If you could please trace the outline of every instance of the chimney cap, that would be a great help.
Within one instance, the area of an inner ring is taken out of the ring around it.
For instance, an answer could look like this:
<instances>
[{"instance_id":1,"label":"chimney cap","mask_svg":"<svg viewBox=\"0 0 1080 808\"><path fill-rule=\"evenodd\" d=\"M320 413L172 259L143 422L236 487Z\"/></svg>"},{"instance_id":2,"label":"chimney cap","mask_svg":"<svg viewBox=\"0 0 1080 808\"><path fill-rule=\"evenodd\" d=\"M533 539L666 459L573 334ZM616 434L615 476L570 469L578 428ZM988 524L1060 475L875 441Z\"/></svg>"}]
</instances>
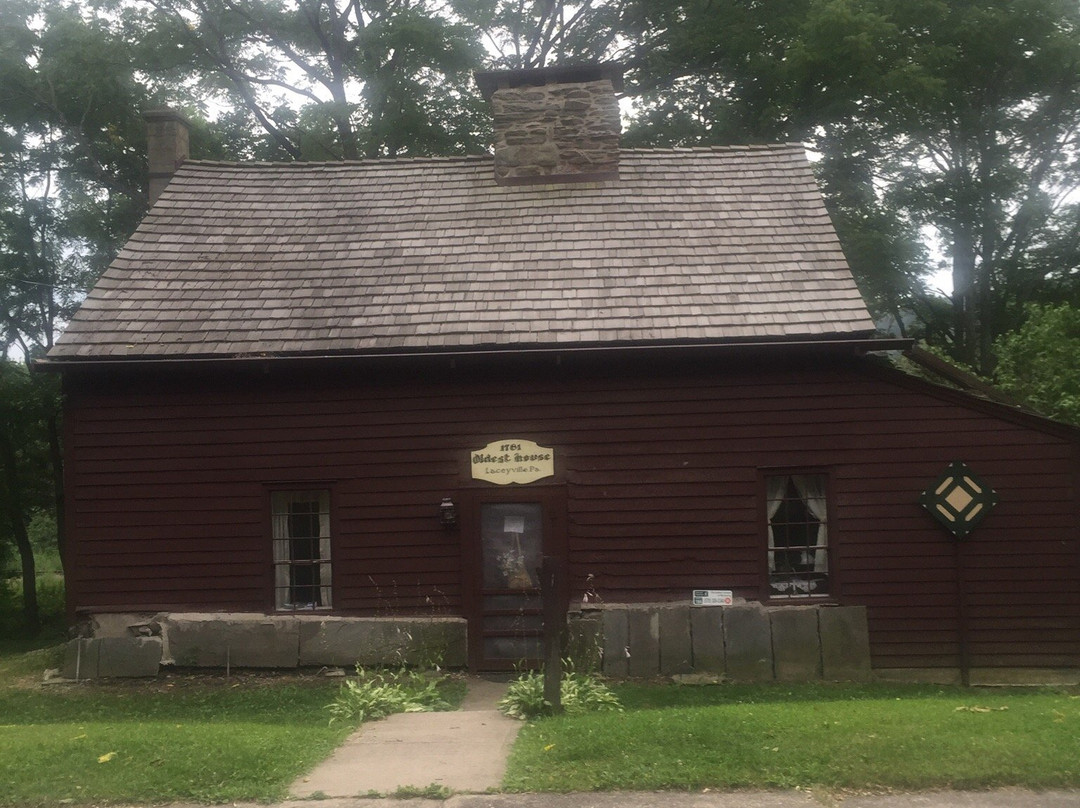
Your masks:
<instances>
[{"instance_id":1,"label":"chimney cap","mask_svg":"<svg viewBox=\"0 0 1080 808\"><path fill-rule=\"evenodd\" d=\"M143 119L149 122L162 122L174 120L179 122L189 127L191 126L190 121L181 113L171 108L163 107L145 110L142 114Z\"/></svg>"},{"instance_id":2,"label":"chimney cap","mask_svg":"<svg viewBox=\"0 0 1080 808\"><path fill-rule=\"evenodd\" d=\"M546 67L474 72L474 78L485 100L490 100L495 90L528 86L542 86L551 84L582 83L607 79L611 81L615 92L623 91L623 66L612 62L575 65L559 65Z\"/></svg>"}]
</instances>

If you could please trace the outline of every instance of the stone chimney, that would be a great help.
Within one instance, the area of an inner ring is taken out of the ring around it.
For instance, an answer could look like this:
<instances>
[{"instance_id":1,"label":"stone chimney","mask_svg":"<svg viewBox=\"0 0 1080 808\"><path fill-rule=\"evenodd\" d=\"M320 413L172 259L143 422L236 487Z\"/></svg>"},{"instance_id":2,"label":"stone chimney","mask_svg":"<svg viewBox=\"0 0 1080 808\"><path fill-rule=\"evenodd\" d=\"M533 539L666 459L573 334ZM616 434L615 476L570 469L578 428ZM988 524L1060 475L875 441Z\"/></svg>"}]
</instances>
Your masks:
<instances>
[{"instance_id":1,"label":"stone chimney","mask_svg":"<svg viewBox=\"0 0 1080 808\"><path fill-rule=\"evenodd\" d=\"M501 184L547 183L617 179L621 119L616 94L623 89L622 68L614 63L484 72L474 75L483 97L491 102L495 136L495 179Z\"/></svg>"},{"instance_id":2,"label":"stone chimney","mask_svg":"<svg viewBox=\"0 0 1080 808\"><path fill-rule=\"evenodd\" d=\"M181 115L172 109L158 109L145 112L143 116L147 123L148 139L149 197L150 206L154 204L180 164L189 158L189 122Z\"/></svg>"}]
</instances>

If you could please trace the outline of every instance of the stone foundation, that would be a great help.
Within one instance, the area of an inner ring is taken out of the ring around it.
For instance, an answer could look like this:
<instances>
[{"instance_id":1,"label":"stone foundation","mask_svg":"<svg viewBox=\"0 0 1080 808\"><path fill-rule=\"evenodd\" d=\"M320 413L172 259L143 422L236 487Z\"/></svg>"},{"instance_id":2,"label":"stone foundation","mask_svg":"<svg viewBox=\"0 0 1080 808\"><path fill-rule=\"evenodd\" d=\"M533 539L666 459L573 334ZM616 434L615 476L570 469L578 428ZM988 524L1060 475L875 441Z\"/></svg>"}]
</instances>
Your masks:
<instances>
[{"instance_id":1,"label":"stone foundation","mask_svg":"<svg viewBox=\"0 0 1080 808\"><path fill-rule=\"evenodd\" d=\"M90 635L68 642L61 675L71 679L155 676L162 664L181 667L290 669L300 667L371 665L420 665L437 663L448 668L466 666L466 620L452 617L409 617L359 618L304 615L172 613L168 614L95 615L90 618L86 632Z\"/></svg>"},{"instance_id":2,"label":"stone foundation","mask_svg":"<svg viewBox=\"0 0 1080 808\"><path fill-rule=\"evenodd\" d=\"M732 680L751 681L774 680L797 681L828 680L865 681L871 678L869 643L865 608L828 606L766 607L753 602L724 607L693 607L683 604L612 605L571 615L570 655L590 646L603 651L575 664L580 669L599 661L604 674L616 677L644 677L698 673L720 675Z\"/></svg>"}]
</instances>

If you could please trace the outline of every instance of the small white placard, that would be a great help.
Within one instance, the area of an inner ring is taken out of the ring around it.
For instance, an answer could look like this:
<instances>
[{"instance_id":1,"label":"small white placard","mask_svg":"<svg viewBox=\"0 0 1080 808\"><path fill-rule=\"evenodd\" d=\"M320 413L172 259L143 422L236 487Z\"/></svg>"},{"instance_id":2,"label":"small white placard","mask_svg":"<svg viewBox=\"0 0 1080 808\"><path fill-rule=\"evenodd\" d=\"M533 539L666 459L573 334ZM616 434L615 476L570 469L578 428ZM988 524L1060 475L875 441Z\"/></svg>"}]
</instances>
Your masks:
<instances>
[{"instance_id":1,"label":"small white placard","mask_svg":"<svg viewBox=\"0 0 1080 808\"><path fill-rule=\"evenodd\" d=\"M507 533L524 534L525 530L525 520L523 516L513 516L512 515L504 517L504 532Z\"/></svg>"},{"instance_id":2,"label":"small white placard","mask_svg":"<svg viewBox=\"0 0 1080 808\"><path fill-rule=\"evenodd\" d=\"M727 606L733 604L733 592L729 590L693 590L692 602L694 606Z\"/></svg>"}]
</instances>

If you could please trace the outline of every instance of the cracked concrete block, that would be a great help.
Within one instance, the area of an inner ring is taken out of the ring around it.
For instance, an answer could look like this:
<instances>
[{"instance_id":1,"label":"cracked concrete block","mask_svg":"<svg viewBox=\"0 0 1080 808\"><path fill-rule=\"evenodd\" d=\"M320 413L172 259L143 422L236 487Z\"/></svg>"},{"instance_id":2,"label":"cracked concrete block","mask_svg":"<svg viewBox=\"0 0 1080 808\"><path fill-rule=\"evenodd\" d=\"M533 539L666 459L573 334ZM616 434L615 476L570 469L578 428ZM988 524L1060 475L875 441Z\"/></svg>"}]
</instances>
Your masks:
<instances>
[{"instance_id":1,"label":"cracked concrete block","mask_svg":"<svg viewBox=\"0 0 1080 808\"><path fill-rule=\"evenodd\" d=\"M724 607L716 606L695 607L690 610L690 621L692 641L693 670L721 674L726 672L726 657L724 643L724 626L723 621Z\"/></svg>"},{"instance_id":2,"label":"cracked concrete block","mask_svg":"<svg viewBox=\"0 0 1080 808\"><path fill-rule=\"evenodd\" d=\"M690 605L680 605L659 609L660 669L661 674L669 675L690 673L693 669L692 662L690 616Z\"/></svg>"},{"instance_id":3,"label":"cracked concrete block","mask_svg":"<svg viewBox=\"0 0 1080 808\"><path fill-rule=\"evenodd\" d=\"M275 617L250 614L170 614L161 623L167 643L167 653L173 664L185 667L217 667L294 668L298 665L299 623L295 617Z\"/></svg>"},{"instance_id":4,"label":"cracked concrete block","mask_svg":"<svg viewBox=\"0 0 1080 808\"><path fill-rule=\"evenodd\" d=\"M818 628L818 607L781 607L770 613L775 675L776 679L787 681L811 681L821 678L821 646Z\"/></svg>"},{"instance_id":5,"label":"cracked concrete block","mask_svg":"<svg viewBox=\"0 0 1080 808\"><path fill-rule=\"evenodd\" d=\"M773 666L772 645L769 616L760 603L749 603L724 607L723 627L726 658L726 672L732 679L748 681L769 680L773 678Z\"/></svg>"},{"instance_id":6,"label":"cracked concrete block","mask_svg":"<svg viewBox=\"0 0 1080 808\"><path fill-rule=\"evenodd\" d=\"M628 666L628 675L632 677L652 677L659 673L660 662L659 615L655 609L628 609L627 614L628 642L629 651Z\"/></svg>"},{"instance_id":7,"label":"cracked concrete block","mask_svg":"<svg viewBox=\"0 0 1080 808\"><path fill-rule=\"evenodd\" d=\"M162 641L160 637L111 637L94 640L99 644L97 676L102 677L153 677L157 675L162 657Z\"/></svg>"},{"instance_id":8,"label":"cracked concrete block","mask_svg":"<svg viewBox=\"0 0 1080 808\"><path fill-rule=\"evenodd\" d=\"M77 638L69 641L65 648L64 658L61 670L62 677L66 679L81 680L98 678L98 666L99 642L89 638Z\"/></svg>"},{"instance_id":9,"label":"cracked concrete block","mask_svg":"<svg viewBox=\"0 0 1080 808\"><path fill-rule=\"evenodd\" d=\"M92 636L96 638L113 637L132 637L138 632L133 632L133 627L151 625L154 620L154 614L140 613L116 614L101 613L89 616Z\"/></svg>"},{"instance_id":10,"label":"cracked concrete block","mask_svg":"<svg viewBox=\"0 0 1080 808\"><path fill-rule=\"evenodd\" d=\"M840 607L822 607L819 611L819 627L821 643L823 676L826 680L843 681L869 681L872 675L866 606L845 606Z\"/></svg>"},{"instance_id":11,"label":"cracked concrete block","mask_svg":"<svg viewBox=\"0 0 1080 808\"><path fill-rule=\"evenodd\" d=\"M120 677L127 678L157 676L162 656L162 642L160 637L128 637L83 638L70 641L66 646L62 672L63 678L83 680L107 677Z\"/></svg>"},{"instance_id":12,"label":"cracked concrete block","mask_svg":"<svg viewBox=\"0 0 1080 808\"><path fill-rule=\"evenodd\" d=\"M629 668L627 655L629 642L627 611L623 609L604 609L602 618L603 632L603 674L614 677L627 677Z\"/></svg>"}]
</instances>

